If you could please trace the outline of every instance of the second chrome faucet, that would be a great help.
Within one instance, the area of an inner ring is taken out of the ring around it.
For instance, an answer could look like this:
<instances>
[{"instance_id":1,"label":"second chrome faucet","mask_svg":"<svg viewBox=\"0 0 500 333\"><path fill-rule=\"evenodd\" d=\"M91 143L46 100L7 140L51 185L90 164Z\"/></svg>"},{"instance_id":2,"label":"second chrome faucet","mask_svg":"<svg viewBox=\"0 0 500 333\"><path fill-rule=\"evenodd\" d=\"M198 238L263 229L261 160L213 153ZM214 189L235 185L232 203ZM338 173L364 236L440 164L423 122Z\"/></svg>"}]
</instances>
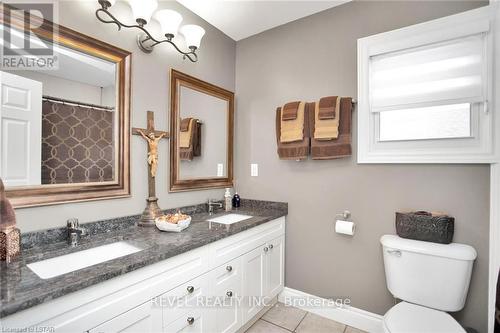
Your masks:
<instances>
[{"instance_id":1,"label":"second chrome faucet","mask_svg":"<svg viewBox=\"0 0 500 333\"><path fill-rule=\"evenodd\" d=\"M213 215L215 206L216 207L219 208L221 208L223 207L222 203L216 201L211 199L208 199L207 205L208 207L208 211L209 215Z\"/></svg>"}]
</instances>

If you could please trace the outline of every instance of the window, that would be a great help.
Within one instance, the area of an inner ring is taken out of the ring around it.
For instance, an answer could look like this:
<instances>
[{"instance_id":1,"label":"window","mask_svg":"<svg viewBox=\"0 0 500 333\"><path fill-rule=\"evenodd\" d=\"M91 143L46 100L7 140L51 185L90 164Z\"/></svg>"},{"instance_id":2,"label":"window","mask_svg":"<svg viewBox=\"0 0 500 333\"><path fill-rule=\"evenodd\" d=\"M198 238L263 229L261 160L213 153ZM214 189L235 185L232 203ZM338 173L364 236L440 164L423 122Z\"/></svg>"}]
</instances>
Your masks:
<instances>
[{"instance_id":1,"label":"window","mask_svg":"<svg viewBox=\"0 0 500 333\"><path fill-rule=\"evenodd\" d=\"M446 163L489 162L494 156L492 134L492 118L488 109L488 100L491 95L491 57L490 7L485 7L472 11L358 40L358 163Z\"/></svg>"},{"instance_id":2,"label":"window","mask_svg":"<svg viewBox=\"0 0 500 333\"><path fill-rule=\"evenodd\" d=\"M385 141L437 139L454 138L466 138L472 136L471 127L471 103L464 103L462 104L456 104L419 108L404 109L387 111L380 112L380 130L379 141Z\"/></svg>"}]
</instances>

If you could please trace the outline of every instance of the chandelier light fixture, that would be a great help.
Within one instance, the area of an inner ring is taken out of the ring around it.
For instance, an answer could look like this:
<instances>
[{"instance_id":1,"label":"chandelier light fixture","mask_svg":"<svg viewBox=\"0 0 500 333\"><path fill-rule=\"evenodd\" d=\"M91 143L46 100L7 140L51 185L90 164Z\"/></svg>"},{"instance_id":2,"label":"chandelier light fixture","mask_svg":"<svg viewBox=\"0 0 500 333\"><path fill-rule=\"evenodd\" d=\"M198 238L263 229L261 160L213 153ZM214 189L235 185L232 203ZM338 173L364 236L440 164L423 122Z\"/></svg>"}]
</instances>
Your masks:
<instances>
[{"instance_id":1,"label":"chandelier light fixture","mask_svg":"<svg viewBox=\"0 0 500 333\"><path fill-rule=\"evenodd\" d=\"M180 27L182 20L182 16L174 10L164 9L156 11L158 4L158 0L127 0L132 10L133 16L137 24L128 25L123 23L110 13L109 8L115 4L116 0L98 0L101 8L97 9L95 14L98 20L104 23L116 24L120 31L122 27L139 29L141 31L137 37L137 43L139 47L143 52L150 53L156 45L163 43L170 43L178 52L182 54L184 59L187 58L193 62L197 62L198 58L196 51L200 47L201 40L205 33L204 29L197 25L185 25ZM160 39L155 38L145 27L152 19L158 21L164 38ZM179 31L184 38L189 51L183 51L172 41Z\"/></svg>"}]
</instances>

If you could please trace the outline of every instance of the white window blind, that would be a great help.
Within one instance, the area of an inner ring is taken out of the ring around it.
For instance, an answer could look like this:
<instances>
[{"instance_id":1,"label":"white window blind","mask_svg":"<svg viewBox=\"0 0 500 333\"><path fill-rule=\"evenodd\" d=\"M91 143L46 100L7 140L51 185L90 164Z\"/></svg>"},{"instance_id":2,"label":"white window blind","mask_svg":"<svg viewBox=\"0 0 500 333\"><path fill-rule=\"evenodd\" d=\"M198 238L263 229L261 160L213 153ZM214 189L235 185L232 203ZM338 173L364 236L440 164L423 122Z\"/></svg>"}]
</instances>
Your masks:
<instances>
[{"instance_id":1,"label":"white window blind","mask_svg":"<svg viewBox=\"0 0 500 333\"><path fill-rule=\"evenodd\" d=\"M447 41L374 56L370 57L369 83L370 87L370 104L372 112L428 107L429 106L485 102L486 98L486 60L485 33L470 36Z\"/></svg>"}]
</instances>

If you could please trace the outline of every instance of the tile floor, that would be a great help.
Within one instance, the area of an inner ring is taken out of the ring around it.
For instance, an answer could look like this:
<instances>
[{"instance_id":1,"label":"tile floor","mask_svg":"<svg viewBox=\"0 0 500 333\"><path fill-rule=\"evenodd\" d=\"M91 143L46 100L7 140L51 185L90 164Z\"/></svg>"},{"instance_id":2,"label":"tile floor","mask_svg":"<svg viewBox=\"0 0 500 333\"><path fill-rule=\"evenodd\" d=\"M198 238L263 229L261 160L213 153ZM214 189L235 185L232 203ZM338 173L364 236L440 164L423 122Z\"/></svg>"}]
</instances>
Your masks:
<instances>
[{"instance_id":1,"label":"tile floor","mask_svg":"<svg viewBox=\"0 0 500 333\"><path fill-rule=\"evenodd\" d=\"M285 306L283 303L278 303L269 310L252 326L245 333L288 333L292 332L301 333L365 333L365 332L308 312L294 307Z\"/></svg>"}]
</instances>

